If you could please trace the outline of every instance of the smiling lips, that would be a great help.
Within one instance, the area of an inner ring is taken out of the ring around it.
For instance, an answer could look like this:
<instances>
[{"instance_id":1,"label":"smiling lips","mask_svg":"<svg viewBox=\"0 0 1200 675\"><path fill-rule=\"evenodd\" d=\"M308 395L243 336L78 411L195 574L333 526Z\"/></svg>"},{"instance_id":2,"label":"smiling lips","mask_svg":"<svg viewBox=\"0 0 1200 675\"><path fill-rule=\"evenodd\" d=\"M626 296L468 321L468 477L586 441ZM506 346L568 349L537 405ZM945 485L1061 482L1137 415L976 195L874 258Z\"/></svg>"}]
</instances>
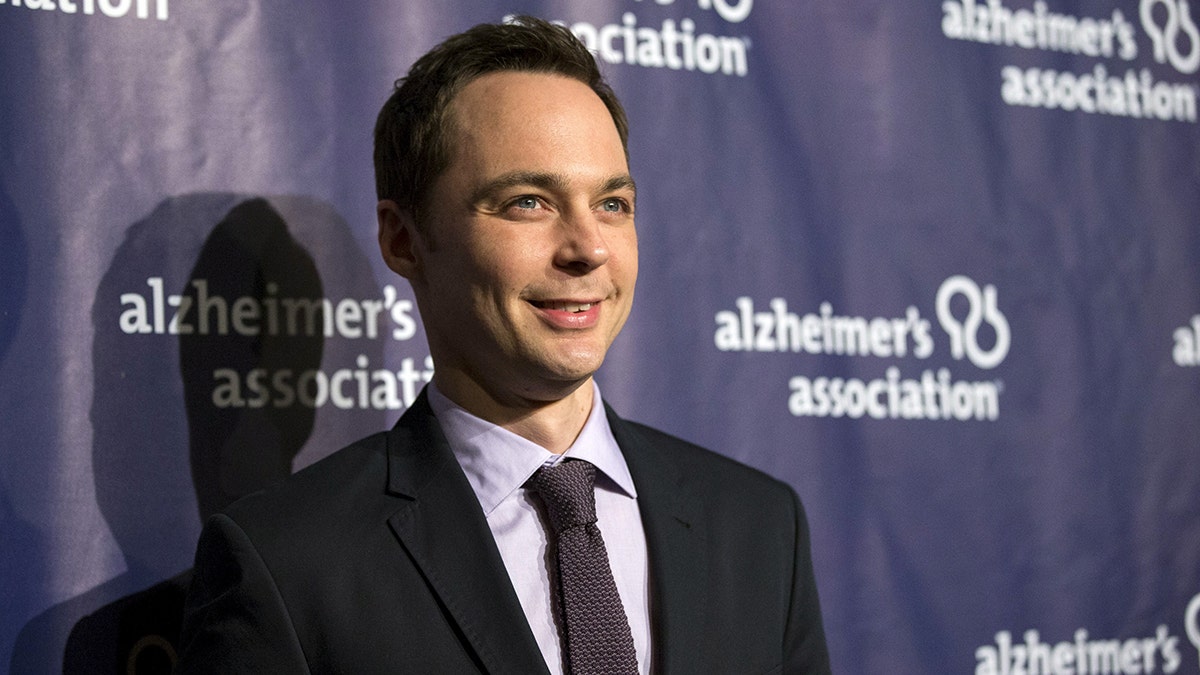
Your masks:
<instances>
[{"instance_id":1,"label":"smiling lips","mask_svg":"<svg viewBox=\"0 0 1200 675\"><path fill-rule=\"evenodd\" d=\"M540 308L576 313L589 310L596 302L591 302L583 303L567 301L550 301L548 302L536 303Z\"/></svg>"},{"instance_id":2,"label":"smiling lips","mask_svg":"<svg viewBox=\"0 0 1200 675\"><path fill-rule=\"evenodd\" d=\"M532 305L539 310L539 314L554 327L577 329L591 327L597 323L601 302L597 301L584 302L565 300L548 300L546 301L531 301Z\"/></svg>"}]
</instances>

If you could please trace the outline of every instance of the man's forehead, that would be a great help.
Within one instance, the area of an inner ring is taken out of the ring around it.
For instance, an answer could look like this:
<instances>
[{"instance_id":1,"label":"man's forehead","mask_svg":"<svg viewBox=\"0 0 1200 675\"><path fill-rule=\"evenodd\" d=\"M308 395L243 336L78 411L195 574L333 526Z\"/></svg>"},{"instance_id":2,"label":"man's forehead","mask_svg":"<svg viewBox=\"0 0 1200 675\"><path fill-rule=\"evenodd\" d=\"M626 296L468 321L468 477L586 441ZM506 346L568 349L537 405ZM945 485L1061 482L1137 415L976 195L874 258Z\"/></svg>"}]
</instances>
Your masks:
<instances>
[{"instance_id":1,"label":"man's forehead","mask_svg":"<svg viewBox=\"0 0 1200 675\"><path fill-rule=\"evenodd\" d=\"M588 182L604 182L624 175L623 181L631 184L623 144L607 106L587 84L558 74L518 71L504 71L480 76L463 88L449 106L446 135L448 164L475 174L486 174L486 180L526 179L536 173L586 173ZM567 171L566 163L575 164L575 171Z\"/></svg>"},{"instance_id":2,"label":"man's forehead","mask_svg":"<svg viewBox=\"0 0 1200 675\"><path fill-rule=\"evenodd\" d=\"M477 122L493 121L499 111L517 108L536 99L544 104L552 104L558 109L569 108L580 110L603 110L606 117L611 118L603 101L585 82L561 74L536 71L495 71L478 76L461 87L451 100L448 109L451 119L464 118Z\"/></svg>"}]
</instances>

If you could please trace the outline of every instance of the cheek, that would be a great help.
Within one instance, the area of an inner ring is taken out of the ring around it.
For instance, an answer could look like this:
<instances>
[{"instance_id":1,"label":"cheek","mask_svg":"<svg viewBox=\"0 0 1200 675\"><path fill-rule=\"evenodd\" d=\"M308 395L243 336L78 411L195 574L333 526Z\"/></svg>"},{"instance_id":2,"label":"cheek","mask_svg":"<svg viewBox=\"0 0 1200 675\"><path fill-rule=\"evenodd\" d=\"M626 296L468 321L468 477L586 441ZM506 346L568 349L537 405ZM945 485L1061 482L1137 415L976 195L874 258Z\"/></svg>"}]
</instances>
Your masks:
<instances>
[{"instance_id":1,"label":"cheek","mask_svg":"<svg viewBox=\"0 0 1200 675\"><path fill-rule=\"evenodd\" d=\"M636 232L632 231L628 234L618 239L613 245L614 261L620 268L620 273L631 283L636 280L638 269L638 246Z\"/></svg>"},{"instance_id":2,"label":"cheek","mask_svg":"<svg viewBox=\"0 0 1200 675\"><path fill-rule=\"evenodd\" d=\"M482 242L478 242L477 255L473 257L473 265L481 279L486 279L490 285L501 287L510 291L522 288L543 273L545 263L549 258L544 241L535 240L528 237L508 236L501 235Z\"/></svg>"}]
</instances>

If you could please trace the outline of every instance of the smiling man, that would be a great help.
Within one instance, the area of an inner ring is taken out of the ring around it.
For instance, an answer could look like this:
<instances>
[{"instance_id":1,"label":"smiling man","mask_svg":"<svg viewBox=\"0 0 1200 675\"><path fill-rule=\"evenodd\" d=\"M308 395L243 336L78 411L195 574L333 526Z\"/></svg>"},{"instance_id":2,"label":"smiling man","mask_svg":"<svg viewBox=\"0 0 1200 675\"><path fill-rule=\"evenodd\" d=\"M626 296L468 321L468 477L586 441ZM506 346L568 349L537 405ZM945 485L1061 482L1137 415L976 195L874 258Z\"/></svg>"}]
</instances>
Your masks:
<instances>
[{"instance_id":1,"label":"smiling man","mask_svg":"<svg viewBox=\"0 0 1200 675\"><path fill-rule=\"evenodd\" d=\"M185 618L181 672L492 673L827 673L829 668L803 510L792 488L729 459L620 417L603 403L593 376L630 313L637 274L636 187L628 169L626 116L586 49L566 30L529 17L501 25L484 25L450 38L419 60L383 107L376 128L379 241L384 261L412 284L436 368L433 380L393 429L349 446L271 490L246 498L210 520L201 537Z\"/></svg>"},{"instance_id":2,"label":"smiling man","mask_svg":"<svg viewBox=\"0 0 1200 675\"><path fill-rule=\"evenodd\" d=\"M449 162L416 209L402 207L397 200L384 198L379 205L381 249L389 266L412 283L436 366L435 387L466 410L561 454L572 443L593 405L592 387L587 385L630 313L637 271L637 242L634 224L635 187L627 166L622 140L606 106L585 82L552 72L501 71L483 74L461 88L446 111L452 138Z\"/></svg>"}]
</instances>

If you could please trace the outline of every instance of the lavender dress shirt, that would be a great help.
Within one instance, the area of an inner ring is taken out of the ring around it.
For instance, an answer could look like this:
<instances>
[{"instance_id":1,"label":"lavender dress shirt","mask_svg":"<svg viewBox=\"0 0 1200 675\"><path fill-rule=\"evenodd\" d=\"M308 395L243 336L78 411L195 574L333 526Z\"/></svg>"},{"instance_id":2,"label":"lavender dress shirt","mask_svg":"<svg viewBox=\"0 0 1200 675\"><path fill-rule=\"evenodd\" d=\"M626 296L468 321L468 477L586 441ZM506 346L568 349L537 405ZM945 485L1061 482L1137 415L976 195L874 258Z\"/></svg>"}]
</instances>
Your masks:
<instances>
[{"instance_id":1,"label":"lavender dress shirt","mask_svg":"<svg viewBox=\"0 0 1200 675\"><path fill-rule=\"evenodd\" d=\"M598 387L593 380L594 399L591 413L574 444L561 455L556 455L538 445L496 425L476 417L446 398L431 382L427 389L432 409L481 506L526 617L551 673L564 673L559 631L551 607L551 583L547 558L548 536L531 492L522 486L538 468L570 458L587 460L597 467L596 494L597 523L604 539L617 588L629 620L641 674L649 673L652 654L650 624L647 546L633 482L623 456L609 428Z\"/></svg>"}]
</instances>

